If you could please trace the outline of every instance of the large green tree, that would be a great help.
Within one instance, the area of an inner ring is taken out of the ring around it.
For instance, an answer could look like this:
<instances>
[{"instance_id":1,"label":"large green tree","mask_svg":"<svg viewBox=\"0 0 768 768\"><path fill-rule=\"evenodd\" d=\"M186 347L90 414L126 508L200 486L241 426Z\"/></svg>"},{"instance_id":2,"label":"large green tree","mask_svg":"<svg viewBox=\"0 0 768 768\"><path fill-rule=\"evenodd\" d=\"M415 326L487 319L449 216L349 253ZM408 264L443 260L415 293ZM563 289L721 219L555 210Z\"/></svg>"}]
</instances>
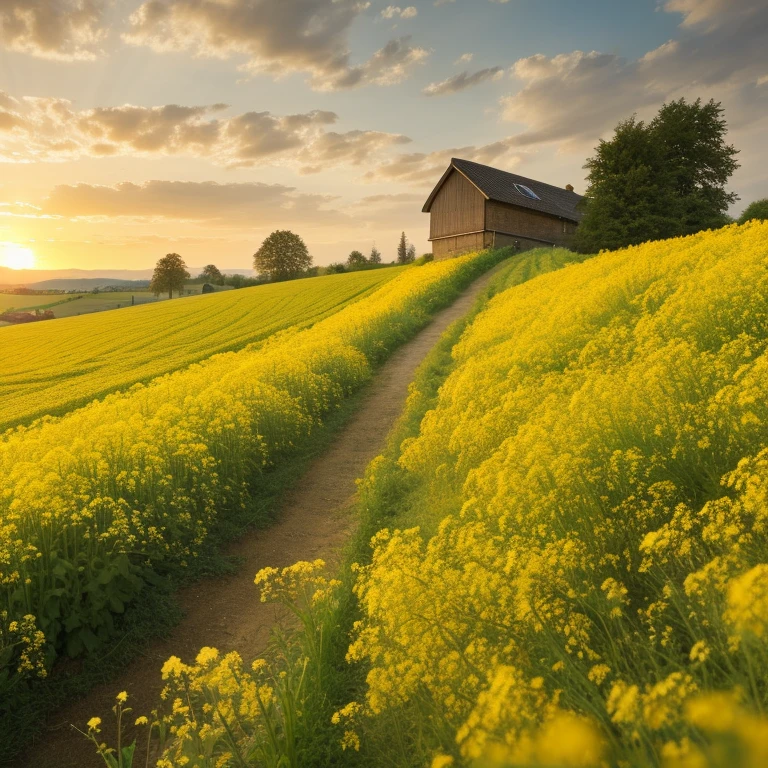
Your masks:
<instances>
[{"instance_id":1,"label":"large green tree","mask_svg":"<svg viewBox=\"0 0 768 768\"><path fill-rule=\"evenodd\" d=\"M749 205L738 219L738 223L743 224L751 220L759 220L764 221L768 220L768 198L764 198L753 202Z\"/></svg>"},{"instance_id":2,"label":"large green tree","mask_svg":"<svg viewBox=\"0 0 768 768\"><path fill-rule=\"evenodd\" d=\"M594 157L587 160L588 182L583 219L576 233L575 247L582 252L594 252L604 249L614 249L655 239L688 234L728 223L727 207L738 198L726 190L726 184L738 165L735 159L737 151L724 141L727 128L720 104L713 101L703 104L700 99L690 104L681 99L664 105L650 124L633 118L620 122L609 142L601 140Z\"/></svg>"},{"instance_id":3,"label":"large green tree","mask_svg":"<svg viewBox=\"0 0 768 768\"><path fill-rule=\"evenodd\" d=\"M589 171L585 215L577 230L575 245L581 252L596 252L603 249L612 249L674 235L679 227L671 175L662 162L662 149L652 139L645 123L633 117L618 124L613 138L609 141L601 140L594 157L588 160L585 166Z\"/></svg>"},{"instance_id":4,"label":"large green tree","mask_svg":"<svg viewBox=\"0 0 768 768\"><path fill-rule=\"evenodd\" d=\"M720 103L711 100L705 104L699 99L691 103L682 98L663 105L649 125L649 134L662 148L662 161L670 174L674 192L678 202L678 214L680 218L680 234L690 234L706 229L720 227L728 223L727 210L738 198L736 194L726 190L727 183L740 164L736 161L737 150L726 142L727 126Z\"/></svg>"},{"instance_id":5,"label":"large green tree","mask_svg":"<svg viewBox=\"0 0 768 768\"><path fill-rule=\"evenodd\" d=\"M286 230L274 232L267 237L260 248L254 256L254 268L262 275L273 281L286 280L301 276L312 264L312 259L302 238L294 233Z\"/></svg>"},{"instance_id":6,"label":"large green tree","mask_svg":"<svg viewBox=\"0 0 768 768\"><path fill-rule=\"evenodd\" d=\"M183 288L184 283L190 276L185 263L181 256L176 253L171 253L162 258L157 262L150 285L150 289L156 296L167 291L171 299L174 291L180 292Z\"/></svg>"}]
</instances>

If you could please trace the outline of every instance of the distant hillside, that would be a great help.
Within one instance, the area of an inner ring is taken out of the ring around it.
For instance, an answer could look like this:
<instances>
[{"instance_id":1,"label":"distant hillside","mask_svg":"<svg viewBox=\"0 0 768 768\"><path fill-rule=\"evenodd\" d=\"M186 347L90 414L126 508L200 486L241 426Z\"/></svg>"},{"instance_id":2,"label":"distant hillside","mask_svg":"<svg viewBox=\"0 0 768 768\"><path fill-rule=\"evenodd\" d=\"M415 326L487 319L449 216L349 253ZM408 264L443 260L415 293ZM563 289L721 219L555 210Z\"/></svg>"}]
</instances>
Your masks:
<instances>
[{"instance_id":1,"label":"distant hillside","mask_svg":"<svg viewBox=\"0 0 768 768\"><path fill-rule=\"evenodd\" d=\"M72 278L70 279L52 279L26 284L26 287L35 290L89 291L106 288L117 287L127 290L133 290L145 289L150 285L150 280L128 280L113 278L84 278L78 279Z\"/></svg>"},{"instance_id":2,"label":"distant hillside","mask_svg":"<svg viewBox=\"0 0 768 768\"><path fill-rule=\"evenodd\" d=\"M108 285L121 285L121 281L147 281L151 279L154 269L132 270L109 269L95 270L69 269L51 270L15 270L5 267L0 267L0 286L24 286L39 289L48 289L40 284L55 280L74 280L81 281L109 279ZM247 268L222 268L221 271L226 274L239 274L249 277L255 275L255 270ZM194 278L202 271L203 267L188 267L190 273ZM90 289L97 286L93 285Z\"/></svg>"}]
</instances>

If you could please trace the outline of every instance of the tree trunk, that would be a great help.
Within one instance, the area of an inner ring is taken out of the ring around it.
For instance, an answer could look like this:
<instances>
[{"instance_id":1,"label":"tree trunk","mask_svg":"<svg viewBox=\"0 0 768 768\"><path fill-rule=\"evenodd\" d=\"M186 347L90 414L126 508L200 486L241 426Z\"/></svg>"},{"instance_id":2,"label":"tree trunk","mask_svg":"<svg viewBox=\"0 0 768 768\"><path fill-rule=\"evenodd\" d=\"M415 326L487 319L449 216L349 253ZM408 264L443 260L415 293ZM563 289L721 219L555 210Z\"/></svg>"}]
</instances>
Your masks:
<instances>
[{"instance_id":1,"label":"tree trunk","mask_svg":"<svg viewBox=\"0 0 768 768\"><path fill-rule=\"evenodd\" d=\"M169 289L169 299L173 299L172 298L173 288Z\"/></svg>"}]
</instances>

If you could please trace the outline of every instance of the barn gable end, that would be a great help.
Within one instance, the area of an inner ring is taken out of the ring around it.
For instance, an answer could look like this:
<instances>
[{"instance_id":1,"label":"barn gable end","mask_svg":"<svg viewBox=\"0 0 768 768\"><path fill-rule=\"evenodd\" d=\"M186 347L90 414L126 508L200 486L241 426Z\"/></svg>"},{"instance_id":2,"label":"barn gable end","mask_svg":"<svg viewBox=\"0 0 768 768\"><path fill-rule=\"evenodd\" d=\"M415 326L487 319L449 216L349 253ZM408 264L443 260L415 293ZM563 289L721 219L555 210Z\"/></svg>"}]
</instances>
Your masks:
<instances>
[{"instance_id":1,"label":"barn gable end","mask_svg":"<svg viewBox=\"0 0 768 768\"><path fill-rule=\"evenodd\" d=\"M485 229L485 207L486 197L462 174L453 168L441 186L431 205L430 236L431 240L454 235L481 232Z\"/></svg>"}]
</instances>

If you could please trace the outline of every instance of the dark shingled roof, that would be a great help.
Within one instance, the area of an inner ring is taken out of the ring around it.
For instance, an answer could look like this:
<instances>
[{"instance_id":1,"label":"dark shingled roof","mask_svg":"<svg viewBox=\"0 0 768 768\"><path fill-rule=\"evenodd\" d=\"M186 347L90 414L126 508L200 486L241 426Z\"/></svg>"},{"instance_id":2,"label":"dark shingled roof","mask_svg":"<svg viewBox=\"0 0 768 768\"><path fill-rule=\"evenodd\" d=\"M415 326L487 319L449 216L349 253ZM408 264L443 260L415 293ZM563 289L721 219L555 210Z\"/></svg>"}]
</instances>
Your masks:
<instances>
[{"instance_id":1,"label":"dark shingled roof","mask_svg":"<svg viewBox=\"0 0 768 768\"><path fill-rule=\"evenodd\" d=\"M450 167L426 202L423 211L428 213L439 190L453 169L457 170L470 180L488 199L538 211L575 222L579 222L583 214L575 207L584 198L574 192L538 181L473 162L454 158ZM534 200L517 190L515 184L528 186L541 200Z\"/></svg>"}]
</instances>

